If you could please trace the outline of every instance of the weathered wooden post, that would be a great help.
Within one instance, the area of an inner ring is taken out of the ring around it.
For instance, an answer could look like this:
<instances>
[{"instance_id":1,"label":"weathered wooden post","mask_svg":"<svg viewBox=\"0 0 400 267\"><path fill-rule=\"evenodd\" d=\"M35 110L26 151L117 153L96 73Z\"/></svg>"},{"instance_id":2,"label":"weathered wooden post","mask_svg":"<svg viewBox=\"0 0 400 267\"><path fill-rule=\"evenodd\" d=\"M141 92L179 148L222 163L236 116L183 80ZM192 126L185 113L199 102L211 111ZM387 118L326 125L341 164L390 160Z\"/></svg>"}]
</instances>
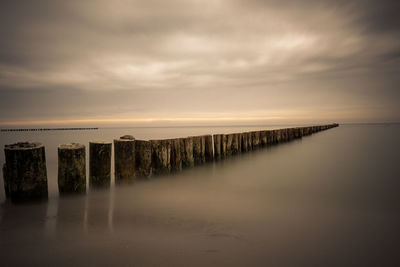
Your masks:
<instances>
[{"instance_id":1,"label":"weathered wooden post","mask_svg":"<svg viewBox=\"0 0 400 267\"><path fill-rule=\"evenodd\" d=\"M59 145L58 150L58 185L60 196L61 194L76 193L86 193L86 149L84 145L76 143L72 143L70 144L63 144Z\"/></svg>"},{"instance_id":2,"label":"weathered wooden post","mask_svg":"<svg viewBox=\"0 0 400 267\"><path fill-rule=\"evenodd\" d=\"M194 166L193 149L193 137L188 137L184 138L180 138L180 147L181 151L182 167L185 168L190 168Z\"/></svg>"},{"instance_id":3,"label":"weathered wooden post","mask_svg":"<svg viewBox=\"0 0 400 267\"><path fill-rule=\"evenodd\" d=\"M273 144L274 144L278 143L277 134L277 130L272 130L272 136Z\"/></svg>"},{"instance_id":4,"label":"weathered wooden post","mask_svg":"<svg viewBox=\"0 0 400 267\"><path fill-rule=\"evenodd\" d=\"M285 129L281 129L280 132L280 136L281 142L288 142L289 140L289 129L287 128L283 128Z\"/></svg>"},{"instance_id":5,"label":"weathered wooden post","mask_svg":"<svg viewBox=\"0 0 400 267\"><path fill-rule=\"evenodd\" d=\"M271 132L269 130L265 130L266 145L267 147L270 143L270 137L269 134L270 136L269 132Z\"/></svg>"},{"instance_id":6,"label":"weathered wooden post","mask_svg":"<svg viewBox=\"0 0 400 267\"><path fill-rule=\"evenodd\" d=\"M249 132L244 133L246 134L248 147L248 151L254 150L253 149L253 141L252 134L253 133Z\"/></svg>"},{"instance_id":7,"label":"weathered wooden post","mask_svg":"<svg viewBox=\"0 0 400 267\"><path fill-rule=\"evenodd\" d=\"M232 155L235 155L241 152L239 148L240 147L239 138L239 134L234 133L233 135L232 133Z\"/></svg>"},{"instance_id":8,"label":"weathered wooden post","mask_svg":"<svg viewBox=\"0 0 400 267\"><path fill-rule=\"evenodd\" d=\"M205 163L205 140L204 136L194 136L193 139L193 150L194 164L196 165L200 165L204 163Z\"/></svg>"},{"instance_id":9,"label":"weathered wooden post","mask_svg":"<svg viewBox=\"0 0 400 267\"><path fill-rule=\"evenodd\" d=\"M304 127L299 127L300 136L303 137L305 135L304 132Z\"/></svg>"},{"instance_id":10,"label":"weathered wooden post","mask_svg":"<svg viewBox=\"0 0 400 267\"><path fill-rule=\"evenodd\" d=\"M226 157L228 157L232 155L232 148L233 138L233 134L229 134L225 135L226 137Z\"/></svg>"},{"instance_id":11,"label":"weathered wooden post","mask_svg":"<svg viewBox=\"0 0 400 267\"><path fill-rule=\"evenodd\" d=\"M260 132L256 131L252 131L254 132L251 132L252 144L252 149L254 150L259 148L260 142Z\"/></svg>"},{"instance_id":12,"label":"weathered wooden post","mask_svg":"<svg viewBox=\"0 0 400 267\"><path fill-rule=\"evenodd\" d=\"M294 139L300 138L299 137L298 133L297 128L292 128L293 136Z\"/></svg>"},{"instance_id":13,"label":"weathered wooden post","mask_svg":"<svg viewBox=\"0 0 400 267\"><path fill-rule=\"evenodd\" d=\"M112 143L104 141L94 141L89 143L89 148L90 152L89 153L90 157L89 162L89 185L95 187L105 187L110 186L111 180L111 157Z\"/></svg>"},{"instance_id":14,"label":"weathered wooden post","mask_svg":"<svg viewBox=\"0 0 400 267\"><path fill-rule=\"evenodd\" d=\"M247 135L246 133L242 133L240 134L241 142L241 148L242 152L247 152L249 150L248 147L248 140Z\"/></svg>"},{"instance_id":15,"label":"weathered wooden post","mask_svg":"<svg viewBox=\"0 0 400 267\"><path fill-rule=\"evenodd\" d=\"M267 132L265 131L260 131L260 143L262 147L265 147L267 144Z\"/></svg>"},{"instance_id":16,"label":"weathered wooden post","mask_svg":"<svg viewBox=\"0 0 400 267\"><path fill-rule=\"evenodd\" d=\"M213 148L213 137L210 135L206 135L204 136L205 140L205 158L206 162L212 162L214 157Z\"/></svg>"},{"instance_id":17,"label":"weathered wooden post","mask_svg":"<svg viewBox=\"0 0 400 267\"><path fill-rule=\"evenodd\" d=\"M241 153L242 151L242 140L241 133L237 133L236 136L237 134L238 144L238 153Z\"/></svg>"},{"instance_id":18,"label":"weathered wooden post","mask_svg":"<svg viewBox=\"0 0 400 267\"><path fill-rule=\"evenodd\" d=\"M181 144L180 139L174 139L170 140L171 147L170 158L171 172L180 172L182 169L181 147Z\"/></svg>"},{"instance_id":19,"label":"weathered wooden post","mask_svg":"<svg viewBox=\"0 0 400 267\"><path fill-rule=\"evenodd\" d=\"M292 139L291 136L291 132L290 128L286 128L285 131L285 137L286 141L290 141Z\"/></svg>"},{"instance_id":20,"label":"weathered wooden post","mask_svg":"<svg viewBox=\"0 0 400 267\"><path fill-rule=\"evenodd\" d=\"M151 164L152 166L152 174L157 175L161 175L170 173L171 167L170 163L171 147L170 140L151 140L152 152Z\"/></svg>"},{"instance_id":21,"label":"weathered wooden post","mask_svg":"<svg viewBox=\"0 0 400 267\"><path fill-rule=\"evenodd\" d=\"M223 134L222 136L221 149L221 158L223 159L227 157L227 135Z\"/></svg>"},{"instance_id":22,"label":"weathered wooden post","mask_svg":"<svg viewBox=\"0 0 400 267\"><path fill-rule=\"evenodd\" d=\"M139 178L148 178L150 177L152 173L151 162L152 156L151 143L150 141L140 140L135 140L135 176Z\"/></svg>"},{"instance_id":23,"label":"weathered wooden post","mask_svg":"<svg viewBox=\"0 0 400 267\"><path fill-rule=\"evenodd\" d=\"M303 128L302 127L298 127L298 132L299 138L302 138L303 136Z\"/></svg>"},{"instance_id":24,"label":"weathered wooden post","mask_svg":"<svg viewBox=\"0 0 400 267\"><path fill-rule=\"evenodd\" d=\"M222 135L220 134L215 134L214 136L213 134L214 146L214 156L215 160L220 160L221 158L222 140Z\"/></svg>"},{"instance_id":25,"label":"weathered wooden post","mask_svg":"<svg viewBox=\"0 0 400 267\"><path fill-rule=\"evenodd\" d=\"M287 138L286 136L287 141L292 141L290 140L294 139L294 137L293 128L287 128L286 131Z\"/></svg>"},{"instance_id":26,"label":"weathered wooden post","mask_svg":"<svg viewBox=\"0 0 400 267\"><path fill-rule=\"evenodd\" d=\"M135 138L130 135L125 135L117 139L114 140L114 157L115 177L115 181L118 185L118 183L127 182L131 182L135 180Z\"/></svg>"},{"instance_id":27,"label":"weathered wooden post","mask_svg":"<svg viewBox=\"0 0 400 267\"><path fill-rule=\"evenodd\" d=\"M5 163L3 167L3 175L6 197L10 199L13 202L18 202L32 200L48 199L47 174L45 152L45 147L40 143L21 142L4 146L5 155Z\"/></svg>"}]
</instances>

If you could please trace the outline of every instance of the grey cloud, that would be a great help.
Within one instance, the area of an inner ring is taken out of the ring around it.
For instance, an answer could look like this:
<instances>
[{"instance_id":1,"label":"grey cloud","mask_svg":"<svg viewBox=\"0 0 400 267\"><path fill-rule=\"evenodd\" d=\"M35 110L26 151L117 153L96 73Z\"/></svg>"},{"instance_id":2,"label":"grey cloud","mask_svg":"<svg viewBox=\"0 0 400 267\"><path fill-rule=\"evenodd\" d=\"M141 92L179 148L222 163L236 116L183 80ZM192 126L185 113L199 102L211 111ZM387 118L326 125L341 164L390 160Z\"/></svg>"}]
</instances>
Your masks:
<instances>
[{"instance_id":1,"label":"grey cloud","mask_svg":"<svg viewBox=\"0 0 400 267\"><path fill-rule=\"evenodd\" d=\"M254 0L216 1L184 0L166 1L57 1L51 0L26 1L4 0L0 5L0 88L2 121L42 118L88 117L111 114L133 116L155 116L160 113L175 116L187 113L231 114L261 111L266 112L290 108L302 110L319 108L321 100L328 106L350 111L352 105L364 107L366 111L386 106L394 106L400 97L396 90L399 74L399 18L396 13L400 4L391 0L319 1L315 0L303 1ZM399 107L390 114L382 113L382 118L399 119ZM56 104L59 98L68 99L65 103Z\"/></svg>"}]
</instances>

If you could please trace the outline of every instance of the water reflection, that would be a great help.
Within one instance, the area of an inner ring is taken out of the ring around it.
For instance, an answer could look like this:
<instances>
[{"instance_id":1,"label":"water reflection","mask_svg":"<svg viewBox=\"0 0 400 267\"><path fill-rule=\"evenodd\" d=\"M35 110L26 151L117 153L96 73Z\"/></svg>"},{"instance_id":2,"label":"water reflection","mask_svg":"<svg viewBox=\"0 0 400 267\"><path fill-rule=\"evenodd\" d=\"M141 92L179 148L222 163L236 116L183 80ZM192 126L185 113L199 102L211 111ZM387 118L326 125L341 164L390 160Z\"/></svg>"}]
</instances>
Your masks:
<instances>
[{"instance_id":1,"label":"water reflection","mask_svg":"<svg viewBox=\"0 0 400 267\"><path fill-rule=\"evenodd\" d=\"M88 191L88 195L57 198L50 198L49 202L32 205L3 205L0 209L0 251L2 264L76 266L100 265L177 266L299 266L342 266L346 265L367 266L395 266L399 264L396 245L399 237L396 230L400 221L399 206L400 168L397 164L400 127L383 128L375 127L346 127L342 127L294 142L268 148L188 170L178 174L137 183L118 186L112 186L110 190Z\"/></svg>"}]
</instances>

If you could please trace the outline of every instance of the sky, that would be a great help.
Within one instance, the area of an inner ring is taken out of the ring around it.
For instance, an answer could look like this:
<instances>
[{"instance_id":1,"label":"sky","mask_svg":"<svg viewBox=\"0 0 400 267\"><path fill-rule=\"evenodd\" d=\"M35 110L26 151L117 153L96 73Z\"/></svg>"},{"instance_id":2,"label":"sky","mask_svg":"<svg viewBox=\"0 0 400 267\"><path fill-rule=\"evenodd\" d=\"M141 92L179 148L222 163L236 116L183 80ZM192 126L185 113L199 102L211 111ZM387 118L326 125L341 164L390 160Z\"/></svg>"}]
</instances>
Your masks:
<instances>
[{"instance_id":1,"label":"sky","mask_svg":"<svg viewBox=\"0 0 400 267\"><path fill-rule=\"evenodd\" d=\"M359 122L400 122L400 15L400 0L339 0L329 1L317 0L289 1L271 0L159 0L99 0L95 1L35 0L2 0L0 4L0 126L47 125L93 125L116 124L145 125L195 125L309 123L336 122L342 123Z\"/></svg>"}]
</instances>

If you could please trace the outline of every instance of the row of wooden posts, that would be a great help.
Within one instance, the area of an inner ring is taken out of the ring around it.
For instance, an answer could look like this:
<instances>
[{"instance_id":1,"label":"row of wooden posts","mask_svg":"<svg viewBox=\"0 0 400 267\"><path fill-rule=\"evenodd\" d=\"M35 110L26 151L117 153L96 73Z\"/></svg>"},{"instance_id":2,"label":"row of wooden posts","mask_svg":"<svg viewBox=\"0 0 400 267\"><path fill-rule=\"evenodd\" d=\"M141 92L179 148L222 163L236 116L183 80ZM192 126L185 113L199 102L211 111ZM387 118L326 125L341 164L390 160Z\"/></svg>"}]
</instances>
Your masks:
<instances>
[{"instance_id":1,"label":"row of wooden posts","mask_svg":"<svg viewBox=\"0 0 400 267\"><path fill-rule=\"evenodd\" d=\"M70 130L74 131L79 130L98 130L98 128L90 127L92 128L84 128L80 127L78 128L22 128L24 129L19 128L15 129L13 128L5 129L1 129L0 131L3 132L18 132L35 131L63 131Z\"/></svg>"},{"instance_id":2,"label":"row of wooden posts","mask_svg":"<svg viewBox=\"0 0 400 267\"><path fill-rule=\"evenodd\" d=\"M246 152L270 145L288 141L338 126L338 124L256 131L241 133L206 135L172 139L158 140L135 140L133 136L127 135L114 140L115 183L132 181L136 179L177 172L184 168L188 168L216 160L220 160L233 155ZM3 166L3 174L6 197L15 202L36 199L48 199L45 151L43 144L24 142L4 146L6 162ZM63 144L58 147L58 185L60 194L75 193L81 193L86 192L86 164L85 145L73 143L71 144ZM94 187L108 187L111 182L111 163L112 143L103 141L89 142L89 186Z\"/></svg>"}]
</instances>

